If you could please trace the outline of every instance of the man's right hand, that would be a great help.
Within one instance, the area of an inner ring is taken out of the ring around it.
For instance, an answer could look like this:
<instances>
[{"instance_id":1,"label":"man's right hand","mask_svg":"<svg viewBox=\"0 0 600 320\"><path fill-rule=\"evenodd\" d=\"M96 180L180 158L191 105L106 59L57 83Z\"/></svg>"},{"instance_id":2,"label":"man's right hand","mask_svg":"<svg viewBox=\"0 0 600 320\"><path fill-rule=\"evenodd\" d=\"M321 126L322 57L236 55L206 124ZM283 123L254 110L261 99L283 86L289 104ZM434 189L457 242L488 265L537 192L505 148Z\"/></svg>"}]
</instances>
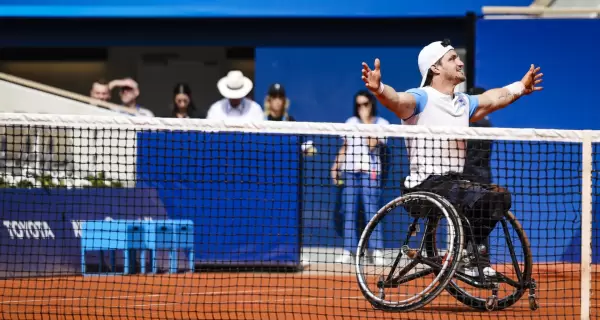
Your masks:
<instances>
[{"instance_id":1,"label":"man's right hand","mask_svg":"<svg viewBox=\"0 0 600 320\"><path fill-rule=\"evenodd\" d=\"M376 57L374 64L374 70L371 70L368 65L364 61L362 64L363 67L362 72L362 79L366 86L369 90L376 93L380 88L381 81L380 60Z\"/></svg>"}]
</instances>

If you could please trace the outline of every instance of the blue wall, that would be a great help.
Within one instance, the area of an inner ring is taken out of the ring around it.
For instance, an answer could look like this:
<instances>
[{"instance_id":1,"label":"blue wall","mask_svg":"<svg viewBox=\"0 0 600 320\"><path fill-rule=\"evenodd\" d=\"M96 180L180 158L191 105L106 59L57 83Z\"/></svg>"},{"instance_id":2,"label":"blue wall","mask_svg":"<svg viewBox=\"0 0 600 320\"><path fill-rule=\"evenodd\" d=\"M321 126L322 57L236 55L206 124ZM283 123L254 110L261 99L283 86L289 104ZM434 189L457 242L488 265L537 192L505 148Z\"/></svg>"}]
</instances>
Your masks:
<instances>
[{"instance_id":1,"label":"blue wall","mask_svg":"<svg viewBox=\"0 0 600 320\"><path fill-rule=\"evenodd\" d=\"M544 91L522 98L515 104L493 114L490 119L498 127L569 129L600 129L600 111L597 98L598 82L596 78L600 70L600 66L597 62L600 51L598 46L589 44L591 34L600 34L600 20L555 20L543 19L539 20L479 20L477 24L476 45L476 84L487 88L500 87L520 79L532 63L541 66L544 74ZM521 197L515 207L516 214L523 212L539 212L539 218L523 221L525 229L530 233L530 239L537 239L538 258L554 255L561 250L565 250L564 259L575 261L580 260L580 225L581 219L580 174L581 148L575 144L553 144L523 146L521 155L517 151L514 158L503 159L503 144L497 144L499 152L494 155L496 168L506 168L509 162L525 161L529 166L496 173L498 183L518 188L525 193L537 192L536 197ZM600 262L600 243L596 242L594 250L594 262ZM595 224L599 223L598 205L599 198L595 197ZM523 34L524 30L536 36L507 36ZM600 154L595 153L595 160L600 162ZM599 194L596 185L593 193Z\"/></svg>"},{"instance_id":2,"label":"blue wall","mask_svg":"<svg viewBox=\"0 0 600 320\"><path fill-rule=\"evenodd\" d=\"M525 6L530 4L532 0L459 0L455 1L437 0L418 1L398 0L380 0L375 4L368 1L358 0L302 0L289 1L271 0L250 1L242 0L155 0L151 1L133 0L105 0L100 3L96 1L58 0L51 1L37 0L5 0L0 2L0 16L11 17L167 17L368 17L421 17L444 16L463 16L469 11L480 13L482 5L511 5Z\"/></svg>"},{"instance_id":3,"label":"blue wall","mask_svg":"<svg viewBox=\"0 0 600 320\"><path fill-rule=\"evenodd\" d=\"M301 174L300 141L298 136L286 135L269 135L241 133L165 132L140 132L138 136L137 187L151 187L157 189L170 218L194 220L195 227L196 260L202 264L298 266L300 260L300 180Z\"/></svg>"},{"instance_id":4,"label":"blue wall","mask_svg":"<svg viewBox=\"0 0 600 320\"><path fill-rule=\"evenodd\" d=\"M167 218L167 213L156 190L151 189L107 188L63 189L2 189L0 191L0 219L3 223L0 227L0 278L9 277L51 276L80 274L81 270L81 223L88 220L122 219L129 220L158 220ZM97 255L91 254L85 260L91 264L97 263Z\"/></svg>"},{"instance_id":5,"label":"blue wall","mask_svg":"<svg viewBox=\"0 0 600 320\"><path fill-rule=\"evenodd\" d=\"M476 84L487 88L500 87L521 79L532 63L541 66L544 74L544 91L521 99L516 104L493 114L494 125L504 127L522 127L568 129L600 129L600 110L596 93L598 89L597 75L600 71L598 60L600 53L600 47L591 41L590 36L600 34L600 20L586 19L569 20L563 19L557 20L544 19L540 20L478 20L476 31ZM536 36L518 36L525 31L529 34Z\"/></svg>"},{"instance_id":6,"label":"blue wall","mask_svg":"<svg viewBox=\"0 0 600 320\"><path fill-rule=\"evenodd\" d=\"M344 122L352 115L353 101L353 96L357 91L365 88L361 78L362 61L367 62L371 67L376 56L380 59L382 64L382 80L400 90L406 90L419 85L420 79L417 63L417 58L420 47L388 47L368 48L348 47L322 48L293 47L289 48L257 48L256 55L255 95L257 100L262 101L270 83L279 82L285 86L292 103L290 113L300 121L337 122ZM381 106L381 115L392 123L400 123L394 115Z\"/></svg>"}]
</instances>

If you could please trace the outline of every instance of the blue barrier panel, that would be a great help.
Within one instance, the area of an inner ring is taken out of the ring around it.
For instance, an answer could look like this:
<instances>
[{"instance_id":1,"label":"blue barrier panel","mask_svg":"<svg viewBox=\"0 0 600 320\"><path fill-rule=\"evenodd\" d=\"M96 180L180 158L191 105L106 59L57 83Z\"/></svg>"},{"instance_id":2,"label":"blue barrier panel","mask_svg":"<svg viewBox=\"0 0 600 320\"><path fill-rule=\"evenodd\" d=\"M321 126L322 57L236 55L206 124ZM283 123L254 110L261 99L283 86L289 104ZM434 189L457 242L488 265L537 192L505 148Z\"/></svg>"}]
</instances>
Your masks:
<instances>
[{"instance_id":1,"label":"blue barrier panel","mask_svg":"<svg viewBox=\"0 0 600 320\"><path fill-rule=\"evenodd\" d=\"M139 186L149 186L157 189L172 219L192 219L195 227L196 261L204 264L233 265L292 266L300 263L300 167L300 144L298 136L232 133L177 132L144 132L138 134L137 182Z\"/></svg>"},{"instance_id":2,"label":"blue barrier panel","mask_svg":"<svg viewBox=\"0 0 600 320\"><path fill-rule=\"evenodd\" d=\"M0 229L0 277L10 277L77 274L81 271L80 264L80 251L81 223L86 220L119 219L166 219L166 212L156 191L151 189L102 188L102 189L89 188L87 189L54 189L50 190L38 189L0 189L0 215L2 222Z\"/></svg>"},{"instance_id":3,"label":"blue barrier panel","mask_svg":"<svg viewBox=\"0 0 600 320\"><path fill-rule=\"evenodd\" d=\"M463 16L470 11L481 13L481 7L486 5L525 6L530 4L532 0L458 0L450 2L444 0L408 1L380 0L375 6L372 2L357 0L346 0L342 3L338 0L307 0L299 1L259 0L250 2L243 0L202 1L198 0L155 0L151 1L131 0L106 0L99 2L95 1L57 0L52 1L36 0L5 0L0 2L0 16L37 17L418 17L441 16Z\"/></svg>"},{"instance_id":4,"label":"blue barrier panel","mask_svg":"<svg viewBox=\"0 0 600 320\"><path fill-rule=\"evenodd\" d=\"M600 129L599 117L600 111L597 107L597 82L594 76L600 72L600 66L595 62L600 52L598 46L589 46L590 35L600 33L600 21L585 19L482 20L477 21L476 50L476 85L488 88L500 87L521 79L531 64L541 65L544 76L544 91L521 99L513 105L493 114L491 118L495 126L502 127L564 129ZM494 171L495 176L502 176L498 183L513 188L519 188L524 193L544 192L534 198L523 197L514 202L517 218L525 212L543 212L545 216L523 217L524 228L530 234L535 260L559 259L576 262L580 261L581 182L578 164L582 157L570 159L553 152L552 143L543 149L523 146L523 150L514 150L515 159L503 159L503 149L497 149L493 157L497 168L503 168L501 175ZM505 169L505 160L515 161L524 160L530 167ZM571 164L568 169L541 167L554 161L562 165ZM539 36L532 37L506 37L512 34L521 34L524 29ZM600 244L596 242L593 249L595 263L600 262ZM569 152L573 155L581 152L581 146L573 144ZM594 208L595 221L599 219L598 208ZM596 153L594 161L599 162L600 155ZM598 186L594 186L594 193L598 194ZM564 145L559 150L566 150Z\"/></svg>"}]
</instances>

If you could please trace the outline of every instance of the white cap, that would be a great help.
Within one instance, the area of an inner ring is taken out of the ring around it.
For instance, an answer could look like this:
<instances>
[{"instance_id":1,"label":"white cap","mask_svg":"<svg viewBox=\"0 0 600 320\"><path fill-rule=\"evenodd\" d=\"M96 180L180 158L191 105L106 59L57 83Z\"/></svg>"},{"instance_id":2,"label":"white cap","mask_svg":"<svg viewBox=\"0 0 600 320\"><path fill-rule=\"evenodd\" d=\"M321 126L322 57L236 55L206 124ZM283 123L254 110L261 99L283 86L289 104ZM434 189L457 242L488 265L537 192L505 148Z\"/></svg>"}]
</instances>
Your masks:
<instances>
[{"instance_id":1,"label":"white cap","mask_svg":"<svg viewBox=\"0 0 600 320\"><path fill-rule=\"evenodd\" d=\"M427 74L431 66L433 65L440 59L449 51L454 49L451 45L443 46L441 41L436 41L424 47L420 52L418 58L418 64L422 79L420 87L423 87L427 77Z\"/></svg>"}]
</instances>

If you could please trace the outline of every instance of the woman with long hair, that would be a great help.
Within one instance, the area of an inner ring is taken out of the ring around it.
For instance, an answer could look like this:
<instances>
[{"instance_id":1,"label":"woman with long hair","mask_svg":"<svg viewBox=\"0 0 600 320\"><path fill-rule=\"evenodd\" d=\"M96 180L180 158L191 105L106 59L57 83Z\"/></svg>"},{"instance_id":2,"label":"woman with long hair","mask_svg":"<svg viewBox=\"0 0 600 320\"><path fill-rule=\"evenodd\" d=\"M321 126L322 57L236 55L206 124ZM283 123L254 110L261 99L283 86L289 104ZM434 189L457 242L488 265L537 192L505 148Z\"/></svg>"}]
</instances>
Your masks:
<instances>
[{"instance_id":1,"label":"woman with long hair","mask_svg":"<svg viewBox=\"0 0 600 320\"><path fill-rule=\"evenodd\" d=\"M190 118L194 117L194 113L196 109L194 104L192 100L192 93L190 88L188 84L184 83L179 83L174 86L173 92L173 100L171 106L172 116L176 118Z\"/></svg>"},{"instance_id":2,"label":"woman with long hair","mask_svg":"<svg viewBox=\"0 0 600 320\"><path fill-rule=\"evenodd\" d=\"M338 153L331 170L331 175L335 184L343 188L342 195L342 208L344 219L344 253L337 261L341 263L351 263L353 254L358 244L358 216L359 210L358 205L361 199L367 222L377 213L380 195L382 166L380 154L381 148L387 141L383 138L359 137L344 137L344 142ZM354 95L354 102L353 115L345 122L349 124L364 124L387 125L388 121L377 115L376 99L369 91L361 90ZM378 227L371 238L376 240L369 244L372 250L372 256L374 263L380 265L384 263L383 256L383 232Z\"/></svg>"}]
</instances>

